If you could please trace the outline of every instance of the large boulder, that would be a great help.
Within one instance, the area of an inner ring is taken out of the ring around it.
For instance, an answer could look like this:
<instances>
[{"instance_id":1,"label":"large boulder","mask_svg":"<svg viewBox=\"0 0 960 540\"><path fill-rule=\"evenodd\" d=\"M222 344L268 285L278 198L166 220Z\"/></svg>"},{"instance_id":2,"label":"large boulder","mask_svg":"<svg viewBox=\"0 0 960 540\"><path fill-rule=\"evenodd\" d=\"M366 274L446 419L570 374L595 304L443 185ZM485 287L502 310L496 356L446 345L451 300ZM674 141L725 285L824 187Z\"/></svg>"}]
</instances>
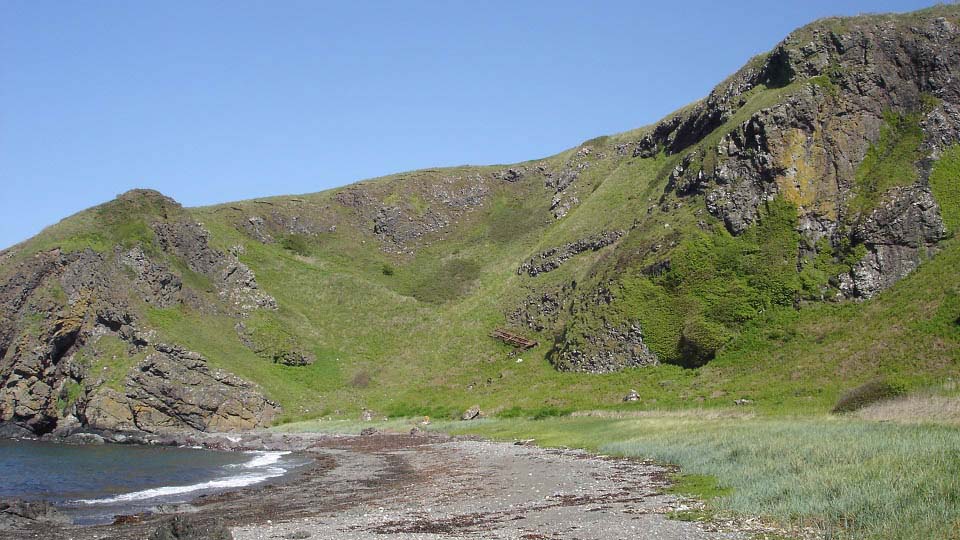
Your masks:
<instances>
[{"instance_id":1,"label":"large boulder","mask_svg":"<svg viewBox=\"0 0 960 540\"><path fill-rule=\"evenodd\" d=\"M177 515L158 526L150 536L148 540L232 540L233 536L229 529L219 520L207 520L191 516Z\"/></svg>"},{"instance_id":2,"label":"large boulder","mask_svg":"<svg viewBox=\"0 0 960 540\"><path fill-rule=\"evenodd\" d=\"M279 411L279 406L265 397L255 385L225 371L211 368L200 354L173 345L157 344L154 351L135 368L126 383L126 404L130 409L133 421L137 428L149 432L189 428L201 431L231 431L267 426Z\"/></svg>"}]
</instances>

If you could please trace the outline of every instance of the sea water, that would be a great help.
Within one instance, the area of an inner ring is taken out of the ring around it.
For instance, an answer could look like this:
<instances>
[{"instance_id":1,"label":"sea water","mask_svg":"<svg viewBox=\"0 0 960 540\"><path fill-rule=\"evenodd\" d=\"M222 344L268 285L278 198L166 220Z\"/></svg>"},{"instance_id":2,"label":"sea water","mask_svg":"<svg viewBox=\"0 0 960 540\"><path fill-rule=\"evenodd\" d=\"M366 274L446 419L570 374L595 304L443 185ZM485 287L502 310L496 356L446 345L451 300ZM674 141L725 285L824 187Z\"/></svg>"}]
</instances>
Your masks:
<instances>
[{"instance_id":1,"label":"sea water","mask_svg":"<svg viewBox=\"0 0 960 540\"><path fill-rule=\"evenodd\" d=\"M30 500L46 500L56 505L78 525L108 522L118 515L153 511L157 505L188 502L199 495L252 485L282 476L291 470L305 464L304 460L287 452L229 452L200 449L125 445L74 446L34 441L0 440L0 497L12 497Z\"/></svg>"}]
</instances>

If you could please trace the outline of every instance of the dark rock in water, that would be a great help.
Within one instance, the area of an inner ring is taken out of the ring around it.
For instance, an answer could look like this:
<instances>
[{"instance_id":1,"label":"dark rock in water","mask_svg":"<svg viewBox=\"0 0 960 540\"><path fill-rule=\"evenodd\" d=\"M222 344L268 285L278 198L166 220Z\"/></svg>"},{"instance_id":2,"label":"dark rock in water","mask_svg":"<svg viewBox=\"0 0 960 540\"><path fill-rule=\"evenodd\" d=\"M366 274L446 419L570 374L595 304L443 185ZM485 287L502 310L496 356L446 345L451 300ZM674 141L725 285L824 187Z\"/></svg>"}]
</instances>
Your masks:
<instances>
[{"instance_id":1,"label":"dark rock in water","mask_svg":"<svg viewBox=\"0 0 960 540\"><path fill-rule=\"evenodd\" d=\"M106 443L105 438L99 435L92 433L75 433L64 438L62 442L69 444L88 445L101 445Z\"/></svg>"},{"instance_id":2,"label":"dark rock in water","mask_svg":"<svg viewBox=\"0 0 960 540\"><path fill-rule=\"evenodd\" d=\"M219 520L207 521L192 517L178 515L160 525L150 536L150 540L233 540L232 533Z\"/></svg>"},{"instance_id":3,"label":"dark rock in water","mask_svg":"<svg viewBox=\"0 0 960 540\"><path fill-rule=\"evenodd\" d=\"M22 426L8 422L0 422L0 438L33 438L34 435L32 431Z\"/></svg>"}]
</instances>

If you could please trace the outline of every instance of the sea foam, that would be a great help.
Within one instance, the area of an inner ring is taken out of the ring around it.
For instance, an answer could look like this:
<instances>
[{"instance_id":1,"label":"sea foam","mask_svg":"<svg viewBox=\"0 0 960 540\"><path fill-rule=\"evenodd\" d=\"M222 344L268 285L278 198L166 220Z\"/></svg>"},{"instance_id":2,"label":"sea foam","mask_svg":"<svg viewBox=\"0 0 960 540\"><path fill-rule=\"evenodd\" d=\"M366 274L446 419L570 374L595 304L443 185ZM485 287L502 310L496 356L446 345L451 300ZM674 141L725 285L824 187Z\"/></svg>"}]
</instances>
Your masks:
<instances>
[{"instance_id":1,"label":"sea foam","mask_svg":"<svg viewBox=\"0 0 960 540\"><path fill-rule=\"evenodd\" d=\"M253 456L250 460L244 463L224 466L225 468L240 469L245 472L216 479L189 485L177 486L165 486L137 491L104 498L75 500L74 503L89 505L102 505L145 500L163 497L170 497L200 491L245 487L265 481L269 479L281 476L286 473L286 469L276 465L282 458L291 452L258 452L247 452Z\"/></svg>"}]
</instances>

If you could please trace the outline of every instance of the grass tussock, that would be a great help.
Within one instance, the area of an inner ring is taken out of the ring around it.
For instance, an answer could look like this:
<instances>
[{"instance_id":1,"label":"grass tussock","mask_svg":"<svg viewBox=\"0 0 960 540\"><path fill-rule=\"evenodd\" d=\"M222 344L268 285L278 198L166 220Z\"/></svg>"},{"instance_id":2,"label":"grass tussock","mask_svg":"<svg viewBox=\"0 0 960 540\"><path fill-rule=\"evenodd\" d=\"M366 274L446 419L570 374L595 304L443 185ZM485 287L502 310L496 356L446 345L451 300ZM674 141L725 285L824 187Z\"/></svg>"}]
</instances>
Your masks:
<instances>
[{"instance_id":1,"label":"grass tussock","mask_svg":"<svg viewBox=\"0 0 960 540\"><path fill-rule=\"evenodd\" d=\"M890 383L881 379L868 382L857 387L843 392L831 412L836 413L842 413L855 411L872 404L897 397L903 393L903 389L896 385Z\"/></svg>"},{"instance_id":2,"label":"grass tussock","mask_svg":"<svg viewBox=\"0 0 960 540\"><path fill-rule=\"evenodd\" d=\"M873 404L863 408L856 412L856 417L864 420L910 424L936 423L956 426L960 426L960 397L936 396L923 396L913 395Z\"/></svg>"}]
</instances>

